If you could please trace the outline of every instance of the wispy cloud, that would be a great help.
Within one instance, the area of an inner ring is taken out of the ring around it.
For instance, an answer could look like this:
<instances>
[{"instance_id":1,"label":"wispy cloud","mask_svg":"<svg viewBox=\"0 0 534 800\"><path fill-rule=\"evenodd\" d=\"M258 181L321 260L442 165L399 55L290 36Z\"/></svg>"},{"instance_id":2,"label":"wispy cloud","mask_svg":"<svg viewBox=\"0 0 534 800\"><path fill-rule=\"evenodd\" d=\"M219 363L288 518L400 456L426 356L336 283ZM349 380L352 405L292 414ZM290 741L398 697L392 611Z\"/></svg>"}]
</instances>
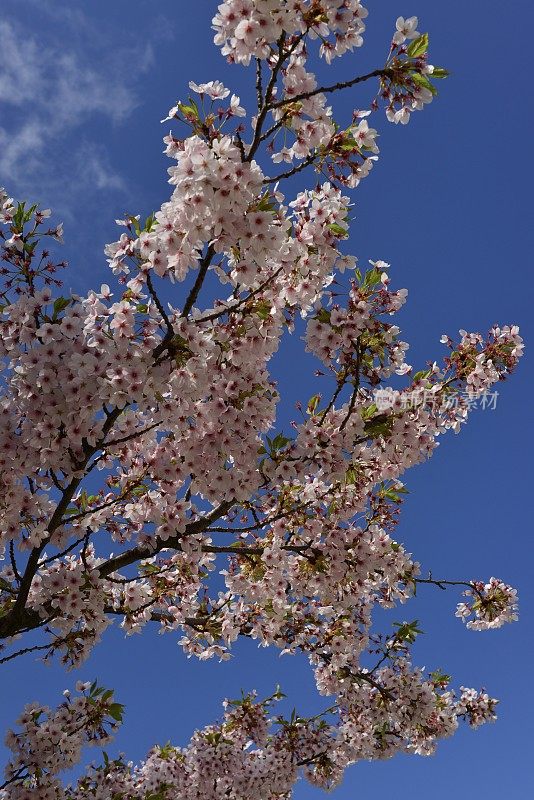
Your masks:
<instances>
[{"instance_id":1,"label":"wispy cloud","mask_svg":"<svg viewBox=\"0 0 534 800\"><path fill-rule=\"evenodd\" d=\"M155 59L151 40L131 41L125 35L119 43L110 41L117 31L105 31L79 9L63 9L61 17L56 18L57 10L52 4L40 3L39 8L45 24L36 28L38 34L30 34L15 11L0 22L0 184L6 184L12 192L23 193L38 190L42 200L53 204L59 185L58 164L76 178L79 191L124 191L125 180L114 171L111 160L94 127L95 119L120 126L141 102L134 88L134 79L149 69ZM72 179L62 190L72 192Z\"/></svg>"},{"instance_id":2,"label":"wispy cloud","mask_svg":"<svg viewBox=\"0 0 534 800\"><path fill-rule=\"evenodd\" d=\"M74 166L74 177L79 185L87 189L87 186L91 185L98 190L126 190L126 185L124 179L113 171L110 165L109 157L103 146L93 142L85 141L79 146L76 156L76 162Z\"/></svg>"}]
</instances>

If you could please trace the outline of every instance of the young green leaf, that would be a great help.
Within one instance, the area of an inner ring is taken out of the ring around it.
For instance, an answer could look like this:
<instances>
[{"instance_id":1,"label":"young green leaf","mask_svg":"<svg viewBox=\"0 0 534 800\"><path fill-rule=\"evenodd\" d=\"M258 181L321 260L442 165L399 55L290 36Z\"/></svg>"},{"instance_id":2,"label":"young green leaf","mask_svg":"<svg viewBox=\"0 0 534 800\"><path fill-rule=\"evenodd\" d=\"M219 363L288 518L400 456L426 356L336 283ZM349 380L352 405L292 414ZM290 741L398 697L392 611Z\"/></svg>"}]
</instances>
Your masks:
<instances>
[{"instance_id":1,"label":"young green leaf","mask_svg":"<svg viewBox=\"0 0 534 800\"><path fill-rule=\"evenodd\" d=\"M407 49L407 55L411 58L417 58L423 55L427 52L429 44L429 38L428 33L424 33L416 39L411 42Z\"/></svg>"}]
</instances>

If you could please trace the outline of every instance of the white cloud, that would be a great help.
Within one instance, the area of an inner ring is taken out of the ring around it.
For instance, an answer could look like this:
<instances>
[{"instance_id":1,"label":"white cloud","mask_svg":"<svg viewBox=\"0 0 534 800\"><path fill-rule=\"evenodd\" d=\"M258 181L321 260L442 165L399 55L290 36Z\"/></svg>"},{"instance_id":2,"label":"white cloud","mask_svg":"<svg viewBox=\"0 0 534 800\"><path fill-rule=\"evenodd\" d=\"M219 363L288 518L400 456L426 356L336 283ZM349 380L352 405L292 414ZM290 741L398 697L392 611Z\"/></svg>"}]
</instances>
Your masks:
<instances>
[{"instance_id":1,"label":"white cloud","mask_svg":"<svg viewBox=\"0 0 534 800\"><path fill-rule=\"evenodd\" d=\"M77 151L74 168L77 185L86 189L91 186L99 190L107 190L111 189L125 191L126 187L123 178L115 173L110 165L108 156L104 148L93 142L86 141L81 144Z\"/></svg>"},{"instance_id":2,"label":"white cloud","mask_svg":"<svg viewBox=\"0 0 534 800\"><path fill-rule=\"evenodd\" d=\"M11 192L22 193L37 187L42 201L53 204L55 192L58 188L58 158L69 165L86 190L125 190L124 180L113 170L103 144L89 141L86 129L88 120L106 119L115 125L121 124L140 103L133 86L134 78L147 71L153 62L153 49L151 41L133 41L124 35L119 44L110 41L117 31L104 31L79 11L54 20L55 10L45 4L40 10L50 17L49 25L37 26L38 35L32 33L15 18L4 18L0 23L0 183L5 184ZM80 131L80 142L74 140L71 133ZM70 134L68 148L64 143Z\"/></svg>"}]
</instances>

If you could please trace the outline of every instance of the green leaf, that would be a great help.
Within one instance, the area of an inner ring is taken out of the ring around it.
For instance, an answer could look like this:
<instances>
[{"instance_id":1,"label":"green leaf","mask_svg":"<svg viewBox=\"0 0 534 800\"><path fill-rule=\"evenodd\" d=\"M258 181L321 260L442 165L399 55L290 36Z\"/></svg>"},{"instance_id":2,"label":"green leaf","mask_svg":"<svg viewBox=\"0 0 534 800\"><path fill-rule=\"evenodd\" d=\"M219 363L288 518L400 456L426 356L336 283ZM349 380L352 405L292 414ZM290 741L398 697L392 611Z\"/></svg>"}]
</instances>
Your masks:
<instances>
[{"instance_id":1,"label":"green leaf","mask_svg":"<svg viewBox=\"0 0 534 800\"><path fill-rule=\"evenodd\" d=\"M341 148L342 151L351 151L358 148L358 143L354 138L350 136L346 136L343 141Z\"/></svg>"},{"instance_id":2,"label":"green leaf","mask_svg":"<svg viewBox=\"0 0 534 800\"><path fill-rule=\"evenodd\" d=\"M187 117L193 117L199 120L199 113L197 105L194 101L190 100L190 105L183 103L179 103L178 107L182 114L183 114Z\"/></svg>"},{"instance_id":3,"label":"green leaf","mask_svg":"<svg viewBox=\"0 0 534 800\"><path fill-rule=\"evenodd\" d=\"M378 410L377 406L374 403L369 406L361 409L361 416L364 421L372 417Z\"/></svg>"},{"instance_id":4,"label":"green leaf","mask_svg":"<svg viewBox=\"0 0 534 800\"><path fill-rule=\"evenodd\" d=\"M364 430L366 435L375 438L388 435L391 431L393 421L392 417L378 417L365 423Z\"/></svg>"},{"instance_id":5,"label":"green leaf","mask_svg":"<svg viewBox=\"0 0 534 800\"><path fill-rule=\"evenodd\" d=\"M34 251L37 245L37 242L32 243L26 242L24 242L23 246L23 250L26 252L31 256L33 256Z\"/></svg>"},{"instance_id":6,"label":"green leaf","mask_svg":"<svg viewBox=\"0 0 534 800\"><path fill-rule=\"evenodd\" d=\"M411 42L407 49L407 55L411 58L416 58L424 55L427 51L429 44L429 37L428 33L424 33L419 37Z\"/></svg>"},{"instance_id":7,"label":"green leaf","mask_svg":"<svg viewBox=\"0 0 534 800\"><path fill-rule=\"evenodd\" d=\"M164 760L168 760L171 756L175 754L176 748L172 746L170 742L167 742L164 746L159 748L159 757Z\"/></svg>"},{"instance_id":8,"label":"green leaf","mask_svg":"<svg viewBox=\"0 0 534 800\"><path fill-rule=\"evenodd\" d=\"M383 492L383 496L388 499L392 500L394 502L401 502L401 494L406 494L409 492L403 487L398 488L394 487L390 487Z\"/></svg>"},{"instance_id":9,"label":"green leaf","mask_svg":"<svg viewBox=\"0 0 534 800\"><path fill-rule=\"evenodd\" d=\"M29 222L32 217L34 212L37 207L37 204L35 204L30 207L30 209L25 213L24 218L24 223Z\"/></svg>"},{"instance_id":10,"label":"green leaf","mask_svg":"<svg viewBox=\"0 0 534 800\"><path fill-rule=\"evenodd\" d=\"M157 564L144 562L142 563L140 568L143 574L146 575L157 573L160 571L160 567Z\"/></svg>"},{"instance_id":11,"label":"green leaf","mask_svg":"<svg viewBox=\"0 0 534 800\"><path fill-rule=\"evenodd\" d=\"M54 301L53 308L53 319L56 319L58 314L67 307L71 302L70 298L59 297Z\"/></svg>"},{"instance_id":12,"label":"green leaf","mask_svg":"<svg viewBox=\"0 0 534 800\"><path fill-rule=\"evenodd\" d=\"M352 466L348 468L348 469L345 475L345 480L347 485L352 485L356 484L357 480L357 476L358 474L356 469Z\"/></svg>"},{"instance_id":13,"label":"green leaf","mask_svg":"<svg viewBox=\"0 0 534 800\"><path fill-rule=\"evenodd\" d=\"M440 669L434 670L436 671L431 672L429 676L431 681L435 684L442 684L440 685L448 684L451 680L451 676L442 672Z\"/></svg>"},{"instance_id":14,"label":"green leaf","mask_svg":"<svg viewBox=\"0 0 534 800\"><path fill-rule=\"evenodd\" d=\"M426 370L422 370L415 373L412 380L415 383L426 378L430 375L431 371L430 369Z\"/></svg>"},{"instance_id":15,"label":"green leaf","mask_svg":"<svg viewBox=\"0 0 534 800\"><path fill-rule=\"evenodd\" d=\"M429 80L426 76L418 72L413 72L411 75L412 80L419 86L423 87L430 91L434 96L437 95L437 90Z\"/></svg>"},{"instance_id":16,"label":"green leaf","mask_svg":"<svg viewBox=\"0 0 534 800\"><path fill-rule=\"evenodd\" d=\"M381 280L382 272L375 267L374 267L366 273L364 279L363 283L363 287L370 288L376 285Z\"/></svg>"},{"instance_id":17,"label":"green leaf","mask_svg":"<svg viewBox=\"0 0 534 800\"><path fill-rule=\"evenodd\" d=\"M271 444L271 449L276 451L281 449L287 445L291 440L283 435L282 433L278 433L275 437Z\"/></svg>"},{"instance_id":18,"label":"green leaf","mask_svg":"<svg viewBox=\"0 0 534 800\"><path fill-rule=\"evenodd\" d=\"M393 625L398 628L395 636L398 641L405 641L409 643L413 643L418 635L424 632L416 626L419 624L417 619L409 623L407 622L402 623L394 622Z\"/></svg>"},{"instance_id":19,"label":"green leaf","mask_svg":"<svg viewBox=\"0 0 534 800\"><path fill-rule=\"evenodd\" d=\"M260 300L254 307L255 311L262 320L266 320L270 317L271 307L270 303L265 300Z\"/></svg>"},{"instance_id":20,"label":"green leaf","mask_svg":"<svg viewBox=\"0 0 534 800\"><path fill-rule=\"evenodd\" d=\"M344 228L336 223L332 223L328 226L329 230L333 233L336 238L348 238L348 231Z\"/></svg>"},{"instance_id":21,"label":"green leaf","mask_svg":"<svg viewBox=\"0 0 534 800\"><path fill-rule=\"evenodd\" d=\"M145 224L144 231L149 232L151 232L153 228L157 225L157 223L154 212L153 211L146 219Z\"/></svg>"},{"instance_id":22,"label":"green leaf","mask_svg":"<svg viewBox=\"0 0 534 800\"><path fill-rule=\"evenodd\" d=\"M317 409L319 404L321 400L321 394L315 394L309 399L307 406L307 412L309 415L313 415Z\"/></svg>"},{"instance_id":23,"label":"green leaf","mask_svg":"<svg viewBox=\"0 0 534 800\"><path fill-rule=\"evenodd\" d=\"M256 203L254 207L256 210L268 212L275 212L276 208L271 195L267 190L260 198L259 202Z\"/></svg>"},{"instance_id":24,"label":"green leaf","mask_svg":"<svg viewBox=\"0 0 534 800\"><path fill-rule=\"evenodd\" d=\"M446 78L451 74L446 69L439 67L434 67L434 69L431 75L432 78L438 79L442 79Z\"/></svg>"},{"instance_id":25,"label":"green leaf","mask_svg":"<svg viewBox=\"0 0 534 800\"><path fill-rule=\"evenodd\" d=\"M123 714L124 706L118 703L112 703L108 709L108 713L112 718L118 722L122 722L123 718Z\"/></svg>"}]
</instances>

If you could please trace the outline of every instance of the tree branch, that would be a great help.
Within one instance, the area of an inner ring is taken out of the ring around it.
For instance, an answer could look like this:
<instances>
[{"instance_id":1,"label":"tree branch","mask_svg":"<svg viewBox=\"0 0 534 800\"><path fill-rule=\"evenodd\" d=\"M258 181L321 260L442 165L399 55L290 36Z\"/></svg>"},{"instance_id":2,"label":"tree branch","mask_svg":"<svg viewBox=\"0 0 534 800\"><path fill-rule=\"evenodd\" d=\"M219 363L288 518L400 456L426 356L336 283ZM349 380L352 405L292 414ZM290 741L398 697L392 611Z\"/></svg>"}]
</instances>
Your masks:
<instances>
[{"instance_id":1,"label":"tree branch","mask_svg":"<svg viewBox=\"0 0 534 800\"><path fill-rule=\"evenodd\" d=\"M256 89L257 103L258 111L260 111L263 103L262 75L262 62L260 58L256 58Z\"/></svg>"},{"instance_id":2,"label":"tree branch","mask_svg":"<svg viewBox=\"0 0 534 800\"><path fill-rule=\"evenodd\" d=\"M189 524L186 528L185 532L174 537L164 540L156 538L150 545L139 545L127 551L112 558L97 568L101 577L105 577L141 559L154 556L163 549L171 549L179 547L180 540L188 536L204 532L210 524L226 514L231 508L234 502L225 502L209 514Z\"/></svg>"},{"instance_id":3,"label":"tree branch","mask_svg":"<svg viewBox=\"0 0 534 800\"><path fill-rule=\"evenodd\" d=\"M317 154L314 153L307 156L305 160L300 164L288 170L273 177L263 178L263 184L275 183L283 179L291 177L296 174L302 171L309 166L314 162Z\"/></svg>"},{"instance_id":4,"label":"tree branch","mask_svg":"<svg viewBox=\"0 0 534 800\"><path fill-rule=\"evenodd\" d=\"M69 505L77 489L85 477L85 473L80 477L73 478L65 489L54 511L47 527L48 536L40 545L32 550L28 559L21 581L18 596L11 610L4 616L0 618L0 639L13 635L17 630L20 621L23 617L32 581L37 571L41 554L48 543L52 534L63 523L63 516ZM123 410L115 408L108 416L102 428L104 439ZM80 469L84 469L92 456L100 447L100 442L97 442L94 447L89 447L83 462L79 465Z\"/></svg>"},{"instance_id":5,"label":"tree branch","mask_svg":"<svg viewBox=\"0 0 534 800\"><path fill-rule=\"evenodd\" d=\"M186 300L181 316L183 317L187 317L197 299L215 251L213 245L210 244L200 264L199 272L193 287L190 292Z\"/></svg>"},{"instance_id":6,"label":"tree branch","mask_svg":"<svg viewBox=\"0 0 534 800\"><path fill-rule=\"evenodd\" d=\"M151 276L148 271L146 274L146 279L147 287L154 301L157 308L165 323L169 335L174 335L174 330L169 318L157 294L153 285Z\"/></svg>"},{"instance_id":7,"label":"tree branch","mask_svg":"<svg viewBox=\"0 0 534 800\"><path fill-rule=\"evenodd\" d=\"M251 300L255 296L260 293L279 275L282 270L281 266L259 286L251 292L245 297L241 299L234 304L226 307L220 311L201 317L194 321L199 322L211 321L218 318L223 315L232 313Z\"/></svg>"},{"instance_id":8,"label":"tree branch","mask_svg":"<svg viewBox=\"0 0 534 800\"><path fill-rule=\"evenodd\" d=\"M294 103L310 98L319 94L324 94L339 91L353 86L359 83L364 82L375 77L393 77L393 70L386 68L381 68L361 76L356 77L347 81L340 82L326 87L319 87L313 90L280 100L271 104L269 110L273 110Z\"/></svg>"}]
</instances>

